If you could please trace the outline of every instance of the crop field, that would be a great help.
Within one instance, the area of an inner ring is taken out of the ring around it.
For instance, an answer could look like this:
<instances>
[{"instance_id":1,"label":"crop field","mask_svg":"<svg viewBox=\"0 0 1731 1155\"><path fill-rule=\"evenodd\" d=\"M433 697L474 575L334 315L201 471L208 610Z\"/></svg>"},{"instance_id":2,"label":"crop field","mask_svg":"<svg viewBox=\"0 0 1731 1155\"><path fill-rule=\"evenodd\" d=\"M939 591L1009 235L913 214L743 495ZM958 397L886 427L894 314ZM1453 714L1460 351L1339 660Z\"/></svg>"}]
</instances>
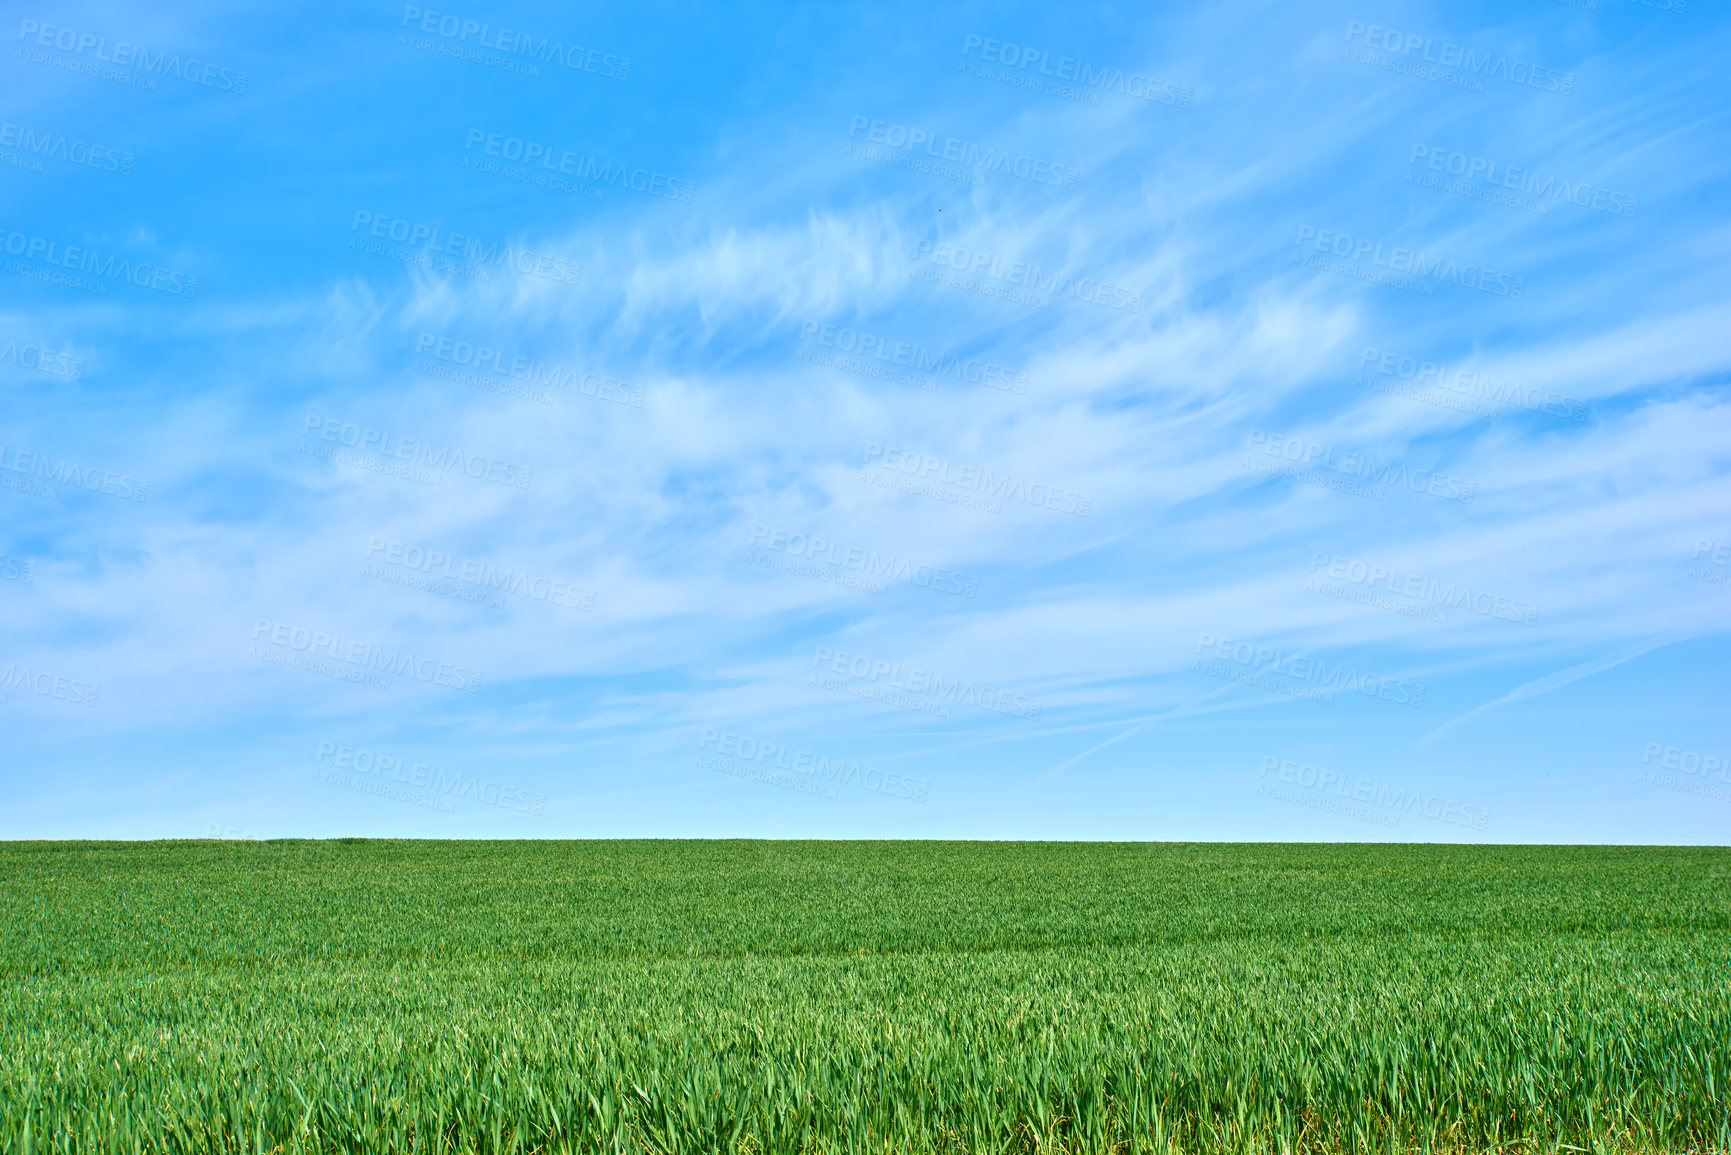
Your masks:
<instances>
[{"instance_id":1,"label":"crop field","mask_svg":"<svg viewBox=\"0 0 1731 1155\"><path fill-rule=\"evenodd\" d=\"M478 842L344 840L332 842L0 843L0 1151L676 1151L680 1152L1313 1151L1731 1151L1731 853L1723 849L761 841Z\"/></svg>"}]
</instances>

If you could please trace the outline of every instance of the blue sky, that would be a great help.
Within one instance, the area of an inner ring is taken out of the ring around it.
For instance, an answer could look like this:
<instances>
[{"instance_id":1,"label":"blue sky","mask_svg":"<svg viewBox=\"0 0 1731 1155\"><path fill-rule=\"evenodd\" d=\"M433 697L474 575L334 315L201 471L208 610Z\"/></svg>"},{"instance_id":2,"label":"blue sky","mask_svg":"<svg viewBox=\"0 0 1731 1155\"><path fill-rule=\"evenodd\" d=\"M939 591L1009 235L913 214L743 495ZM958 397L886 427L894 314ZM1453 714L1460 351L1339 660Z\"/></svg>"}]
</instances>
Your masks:
<instances>
[{"instance_id":1,"label":"blue sky","mask_svg":"<svg viewBox=\"0 0 1731 1155\"><path fill-rule=\"evenodd\" d=\"M0 735L0 837L759 836L1724 843L1731 824L1726 628L1731 622L1731 283L1725 278L1728 20L1705 4L1495 5L629 7L608 13L539 5L45 6L13 14L0 131Z\"/></svg>"}]
</instances>

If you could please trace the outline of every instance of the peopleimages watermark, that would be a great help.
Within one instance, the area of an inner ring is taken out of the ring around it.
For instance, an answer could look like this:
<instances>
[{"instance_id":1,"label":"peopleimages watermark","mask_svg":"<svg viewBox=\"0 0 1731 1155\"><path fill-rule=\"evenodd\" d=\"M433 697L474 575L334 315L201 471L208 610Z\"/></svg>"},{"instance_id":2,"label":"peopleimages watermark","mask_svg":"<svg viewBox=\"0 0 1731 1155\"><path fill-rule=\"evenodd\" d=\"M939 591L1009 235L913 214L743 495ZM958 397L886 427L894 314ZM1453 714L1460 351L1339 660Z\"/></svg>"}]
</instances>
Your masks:
<instances>
[{"instance_id":1,"label":"peopleimages watermark","mask_svg":"<svg viewBox=\"0 0 1731 1155\"><path fill-rule=\"evenodd\" d=\"M1008 716L1039 719L1044 701L969 680L950 678L913 665L904 669L902 664L820 646L815 649L809 684L858 697L951 718L951 707L961 703Z\"/></svg>"},{"instance_id":2,"label":"peopleimages watermark","mask_svg":"<svg viewBox=\"0 0 1731 1155\"><path fill-rule=\"evenodd\" d=\"M1573 94L1575 74L1517 59L1511 63L1506 55L1493 52L1482 54L1471 48L1445 40L1439 49L1432 37L1350 20L1341 59L1434 82L1484 92L1486 80L1563 95ZM1359 36L1366 51L1354 52L1354 42ZM1421 51L1417 63L1410 58L1415 51Z\"/></svg>"},{"instance_id":3,"label":"peopleimages watermark","mask_svg":"<svg viewBox=\"0 0 1731 1155\"><path fill-rule=\"evenodd\" d=\"M1423 707L1425 686L1377 673L1362 673L1340 661L1330 671L1327 659L1298 651L1292 652L1247 641L1241 642L1202 631L1195 652L1199 655L1208 654L1192 664L1192 671L1301 698L1333 704L1335 691L1350 691L1413 708Z\"/></svg>"},{"instance_id":4,"label":"peopleimages watermark","mask_svg":"<svg viewBox=\"0 0 1731 1155\"><path fill-rule=\"evenodd\" d=\"M797 555L780 554L758 549L747 549L746 561L751 564L829 584L870 592L881 596L887 593L887 583L872 580L860 574L837 571L822 564L804 561Z\"/></svg>"},{"instance_id":5,"label":"peopleimages watermark","mask_svg":"<svg viewBox=\"0 0 1731 1155\"><path fill-rule=\"evenodd\" d=\"M762 554L766 550L813 565L838 567L865 584L855 588L867 588L882 593L885 581L908 583L937 592L974 598L979 578L945 568L919 563L855 546L843 548L839 543L822 537L805 535L759 524L753 529L750 542ZM857 584L838 580L836 584ZM768 568L783 568L777 564Z\"/></svg>"},{"instance_id":6,"label":"peopleimages watermark","mask_svg":"<svg viewBox=\"0 0 1731 1155\"><path fill-rule=\"evenodd\" d=\"M985 146L947 135L941 136L925 129L855 115L850 118L848 154L883 163L983 186L994 172L1037 184L1068 189L1075 189L1081 170L1014 150ZM864 133L863 143L854 139Z\"/></svg>"},{"instance_id":7,"label":"peopleimages watermark","mask_svg":"<svg viewBox=\"0 0 1731 1155\"><path fill-rule=\"evenodd\" d=\"M530 76L539 76L539 65L559 65L569 70L622 81L628 81L632 59L573 44L568 46L561 40L500 26L496 30L484 22L406 5L400 27L423 34L415 37L399 33L398 44Z\"/></svg>"},{"instance_id":8,"label":"peopleimages watermark","mask_svg":"<svg viewBox=\"0 0 1731 1155\"><path fill-rule=\"evenodd\" d=\"M67 486L77 491L102 494L124 500L143 502L148 498L149 482L95 467L86 467L63 458L52 462L49 455L24 451L0 443L0 473L18 476L0 476L0 487L54 499L59 492L35 480Z\"/></svg>"},{"instance_id":9,"label":"peopleimages watermark","mask_svg":"<svg viewBox=\"0 0 1731 1155\"><path fill-rule=\"evenodd\" d=\"M1305 588L1357 601L1361 598L1325 589L1315 575L1324 570L1328 579L1353 585L1366 592L1404 601L1392 601L1388 607L1409 606L1414 608L1396 610L1420 616L1432 616L1422 611L1431 607L1462 608L1484 617L1534 626L1541 608L1536 604L1483 591L1475 591L1466 583L1444 582L1422 575L1404 572L1396 568L1316 551L1309 569L1312 578ZM1432 620L1448 621L1446 614Z\"/></svg>"},{"instance_id":10,"label":"peopleimages watermark","mask_svg":"<svg viewBox=\"0 0 1731 1155\"><path fill-rule=\"evenodd\" d=\"M1434 295L1433 283L1448 282L1496 296L1519 300L1524 296L1526 278L1475 264L1462 265L1452 259L1431 259L1418 250L1393 245L1385 260L1382 242L1303 224L1294 243L1302 249L1306 241L1314 239L1313 250L1343 259L1333 261L1327 256L1304 257L1302 252L1294 252L1293 263L1351 278L1402 289L1426 296Z\"/></svg>"},{"instance_id":11,"label":"peopleimages watermark","mask_svg":"<svg viewBox=\"0 0 1731 1155\"><path fill-rule=\"evenodd\" d=\"M1295 436L1252 430L1246 446L1247 455L1260 452L1260 459L1249 455L1243 467L1381 501L1384 493L1378 486L1403 489L1444 499L1470 503L1476 491L1476 483L1434 470L1412 469L1397 461L1379 461L1371 452L1339 451L1334 447Z\"/></svg>"},{"instance_id":12,"label":"peopleimages watermark","mask_svg":"<svg viewBox=\"0 0 1731 1155\"><path fill-rule=\"evenodd\" d=\"M8 704L12 691L20 691L88 707L95 707L100 689L100 685L43 670L34 670L15 661L0 671L0 704Z\"/></svg>"},{"instance_id":13,"label":"peopleimages watermark","mask_svg":"<svg viewBox=\"0 0 1731 1155\"><path fill-rule=\"evenodd\" d=\"M1257 794L1393 827L1398 826L1398 814L1417 814L1431 820L1478 830L1487 829L1489 811L1484 808L1406 787L1397 788L1376 779L1359 776L1349 784L1348 776L1340 772L1270 756L1263 758L1259 778L1275 780L1258 785ZM1332 798L1326 792L1331 785L1335 787ZM1298 791L1285 788L1297 785Z\"/></svg>"},{"instance_id":14,"label":"peopleimages watermark","mask_svg":"<svg viewBox=\"0 0 1731 1155\"><path fill-rule=\"evenodd\" d=\"M1093 105L1101 104L1101 93L1114 92L1125 97L1181 108L1190 107L1191 88L1144 74L1106 67L1097 68L1087 60L1060 55L1054 64L1051 52L969 33L963 39L961 71L975 77Z\"/></svg>"},{"instance_id":15,"label":"peopleimages watermark","mask_svg":"<svg viewBox=\"0 0 1731 1155\"><path fill-rule=\"evenodd\" d=\"M821 671L813 671L808 678L808 684L833 692L889 706L946 719L953 717L951 703L923 696L916 696L900 692L893 688L851 682L844 678L831 676Z\"/></svg>"},{"instance_id":16,"label":"peopleimages watermark","mask_svg":"<svg viewBox=\"0 0 1731 1155\"><path fill-rule=\"evenodd\" d=\"M66 352L57 352L41 342L20 342L15 339L7 338L0 345L0 364L8 363L47 374L76 380L81 377L85 364L85 358Z\"/></svg>"},{"instance_id":17,"label":"peopleimages watermark","mask_svg":"<svg viewBox=\"0 0 1731 1155\"><path fill-rule=\"evenodd\" d=\"M58 160L70 165L129 176L133 170L134 154L119 149L47 130L40 131L8 121L0 121L0 148L21 150L17 153L0 152L0 164L38 173L45 172L44 160Z\"/></svg>"},{"instance_id":18,"label":"peopleimages watermark","mask_svg":"<svg viewBox=\"0 0 1731 1155\"><path fill-rule=\"evenodd\" d=\"M691 204L695 187L692 181L650 169L607 160L542 143L473 127L467 131L463 167L478 172L503 176L517 182L601 200L606 187L611 186L659 199ZM562 178L571 177L600 187L577 185ZM521 162L523 168L512 168L500 162Z\"/></svg>"},{"instance_id":19,"label":"peopleimages watermark","mask_svg":"<svg viewBox=\"0 0 1731 1155\"><path fill-rule=\"evenodd\" d=\"M25 558L23 559L6 555L0 555L0 579L33 585L34 577L34 559Z\"/></svg>"},{"instance_id":20,"label":"peopleimages watermark","mask_svg":"<svg viewBox=\"0 0 1731 1155\"><path fill-rule=\"evenodd\" d=\"M579 283L582 265L564 256L516 246L496 240L489 242L470 234L446 232L437 226L358 209L351 224L350 249L442 273L448 273L483 282L490 282L495 269L573 286ZM403 247L389 248L383 241L389 241Z\"/></svg>"},{"instance_id":21,"label":"peopleimages watermark","mask_svg":"<svg viewBox=\"0 0 1731 1155\"><path fill-rule=\"evenodd\" d=\"M600 373L547 363L531 357L445 335L419 332L415 347L416 356L429 355L434 361L415 361L415 370L440 378L549 405L555 401L557 391L638 408L644 404L645 388Z\"/></svg>"},{"instance_id":22,"label":"peopleimages watermark","mask_svg":"<svg viewBox=\"0 0 1731 1155\"><path fill-rule=\"evenodd\" d=\"M1731 566L1731 542L1715 541L1699 537L1691 559L1692 563L1687 576L1723 586L1728 582L1727 566ZM1701 564L1702 557L1708 557L1708 564Z\"/></svg>"},{"instance_id":23,"label":"peopleimages watermark","mask_svg":"<svg viewBox=\"0 0 1731 1155\"><path fill-rule=\"evenodd\" d=\"M417 590L496 609L505 609L505 602L499 594L477 585L456 583L418 573L373 562L369 562L362 565L361 576L371 578L407 589Z\"/></svg>"},{"instance_id":24,"label":"peopleimages watermark","mask_svg":"<svg viewBox=\"0 0 1731 1155\"><path fill-rule=\"evenodd\" d=\"M942 267L926 267L917 261L908 270L909 279L918 279L937 286L974 293L978 295L1044 310L1050 308L1051 298L1049 294L1013 283L980 276L966 272L958 272ZM922 241L921 246L929 246L930 242ZM991 259L982 254L983 259Z\"/></svg>"},{"instance_id":25,"label":"peopleimages watermark","mask_svg":"<svg viewBox=\"0 0 1731 1155\"><path fill-rule=\"evenodd\" d=\"M1140 311L1142 294L1061 269L1046 274L1040 266L1021 262L1006 262L995 255L922 239L917 245L916 262L909 275L932 283L1043 309L1049 307L1054 293L1097 306L1135 313Z\"/></svg>"},{"instance_id":26,"label":"peopleimages watermark","mask_svg":"<svg viewBox=\"0 0 1731 1155\"><path fill-rule=\"evenodd\" d=\"M1320 793L1309 793L1279 783L1258 783L1255 792L1256 796L1267 797L1302 807L1321 811L1392 828L1398 826L1398 817L1370 808L1328 797Z\"/></svg>"},{"instance_id":27,"label":"peopleimages watermark","mask_svg":"<svg viewBox=\"0 0 1731 1155\"><path fill-rule=\"evenodd\" d=\"M880 473L862 472L860 480L956 505L998 513L1002 507L999 501L1017 501L1033 506L1084 517L1090 516L1092 497L1064 487L1045 483L1027 483L1023 478L1007 473L995 475L991 469L968 465L957 466L949 460L898 447L872 442L865 447L863 466L868 470L876 464Z\"/></svg>"},{"instance_id":28,"label":"peopleimages watermark","mask_svg":"<svg viewBox=\"0 0 1731 1155\"><path fill-rule=\"evenodd\" d=\"M933 350L924 345L808 319L802 324L800 345L796 349L794 357L868 376L910 384L923 389L936 390L938 376L1014 393L1027 393L1028 373L992 361ZM827 354L826 349L844 355Z\"/></svg>"},{"instance_id":29,"label":"peopleimages watermark","mask_svg":"<svg viewBox=\"0 0 1731 1155\"><path fill-rule=\"evenodd\" d=\"M218 823L207 824L206 830L209 837L213 839L227 841L264 841L263 836L256 833L247 833L236 827L223 827Z\"/></svg>"},{"instance_id":30,"label":"peopleimages watermark","mask_svg":"<svg viewBox=\"0 0 1731 1155\"><path fill-rule=\"evenodd\" d=\"M442 809L451 810L450 800L468 798L477 803L539 816L544 813L546 796L475 775L466 778L459 772L450 773L422 762L409 764L403 758L333 741L319 741L314 763L328 768L368 776L342 783L365 791L368 784L391 782L433 791L445 804Z\"/></svg>"},{"instance_id":31,"label":"peopleimages watermark","mask_svg":"<svg viewBox=\"0 0 1731 1155\"><path fill-rule=\"evenodd\" d=\"M333 418L309 414L304 418L300 452L353 467L405 477L427 484L442 484L442 471L515 488L527 488L532 477L533 468L451 446L437 446L423 439L411 438ZM309 435L330 444L324 447L309 441Z\"/></svg>"},{"instance_id":32,"label":"peopleimages watermark","mask_svg":"<svg viewBox=\"0 0 1731 1155\"><path fill-rule=\"evenodd\" d=\"M1305 582L1305 590L1351 602L1444 624L1448 623L1448 614L1446 610L1414 601L1379 594L1372 590L1351 588L1337 581L1332 582L1312 577Z\"/></svg>"},{"instance_id":33,"label":"peopleimages watermark","mask_svg":"<svg viewBox=\"0 0 1731 1155\"><path fill-rule=\"evenodd\" d=\"M16 57L134 87L156 91L158 79L176 78L190 85L238 94L246 93L248 72L188 57L183 61L179 53L158 52L153 56L148 48L118 40L110 51L105 36L26 19L21 22L18 38L21 42L34 35L34 46L72 54L76 59L56 57L29 49L15 50Z\"/></svg>"},{"instance_id":34,"label":"peopleimages watermark","mask_svg":"<svg viewBox=\"0 0 1731 1155\"><path fill-rule=\"evenodd\" d=\"M464 666L419 656L399 648L388 651L374 644L355 640L344 641L341 636L259 617L252 634L253 645L248 656L274 664L283 664L388 690L390 685L381 674L405 675L428 684L474 693L478 692L483 675Z\"/></svg>"},{"instance_id":35,"label":"peopleimages watermark","mask_svg":"<svg viewBox=\"0 0 1731 1155\"><path fill-rule=\"evenodd\" d=\"M313 780L409 804L450 813L455 813L454 804L448 799L439 798L427 793L408 789L385 782L352 775L346 772L323 768L315 768L312 773Z\"/></svg>"},{"instance_id":36,"label":"peopleimages watermark","mask_svg":"<svg viewBox=\"0 0 1731 1155\"><path fill-rule=\"evenodd\" d=\"M838 786L845 785L919 803L926 802L929 782L874 767L862 768L859 762L843 758L832 759L802 748L791 750L784 744L705 727L699 742L699 752L706 752L715 743L713 754L700 753L695 766L767 782L804 793L816 793L823 797L836 798Z\"/></svg>"},{"instance_id":37,"label":"peopleimages watermark","mask_svg":"<svg viewBox=\"0 0 1731 1155\"><path fill-rule=\"evenodd\" d=\"M1712 754L1650 740L1645 746L1641 765L1648 768L1638 773L1638 780L1650 782L1654 785L1719 801L1731 801L1731 788L1711 783L1710 778L1717 771L1719 783L1731 783L1731 755ZM1659 771L1677 771L1670 775Z\"/></svg>"},{"instance_id":38,"label":"peopleimages watermark","mask_svg":"<svg viewBox=\"0 0 1731 1155\"><path fill-rule=\"evenodd\" d=\"M196 298L199 282L197 275L109 253L105 258L101 252L86 245L72 245L38 235L0 228L0 246L8 256L24 259L6 261L3 268L7 273L100 295L107 295L110 283L121 283L187 299ZM27 263L40 259L44 266Z\"/></svg>"},{"instance_id":39,"label":"peopleimages watermark","mask_svg":"<svg viewBox=\"0 0 1731 1155\"><path fill-rule=\"evenodd\" d=\"M595 590L539 576L392 540L372 536L366 551L367 564L362 575L467 601L475 601L501 608L500 594L517 595L538 602L588 612L593 610Z\"/></svg>"},{"instance_id":40,"label":"peopleimages watermark","mask_svg":"<svg viewBox=\"0 0 1731 1155\"><path fill-rule=\"evenodd\" d=\"M1534 412L1582 423L1587 422L1590 412L1587 403L1556 393L1494 380L1489 376L1469 369L1453 370L1442 364L1374 347L1365 347L1359 363L1361 370L1374 364L1379 375L1413 383L1411 387L1396 386L1392 383L1367 382L1367 388L1481 416L1493 416L1497 410L1477 403L1482 401L1498 407L1515 406ZM1425 394L1426 389L1443 390L1444 394Z\"/></svg>"},{"instance_id":41,"label":"peopleimages watermark","mask_svg":"<svg viewBox=\"0 0 1731 1155\"><path fill-rule=\"evenodd\" d=\"M1552 204L1562 202L1621 217L1636 218L1640 198L1589 183L1551 176L1543 179L1537 171L1447 149L1414 142L1410 155L1407 182L1540 215L1548 214ZM1450 183L1429 175L1433 172L1461 178ZM1417 172L1421 158L1429 172Z\"/></svg>"}]
</instances>

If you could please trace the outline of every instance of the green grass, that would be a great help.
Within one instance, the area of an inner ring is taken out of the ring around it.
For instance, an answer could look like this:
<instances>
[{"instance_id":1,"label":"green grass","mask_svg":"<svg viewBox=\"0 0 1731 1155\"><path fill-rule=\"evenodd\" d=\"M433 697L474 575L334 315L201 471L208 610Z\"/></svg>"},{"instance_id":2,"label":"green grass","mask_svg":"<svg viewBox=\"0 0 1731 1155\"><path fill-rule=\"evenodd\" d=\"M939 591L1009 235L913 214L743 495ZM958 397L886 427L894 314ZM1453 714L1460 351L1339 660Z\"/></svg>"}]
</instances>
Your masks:
<instances>
[{"instance_id":1,"label":"green grass","mask_svg":"<svg viewBox=\"0 0 1731 1155\"><path fill-rule=\"evenodd\" d=\"M1731 852L1715 849L1116 844L677 842L342 842L0 844L0 1151L1110 1151L1731 1151Z\"/></svg>"}]
</instances>

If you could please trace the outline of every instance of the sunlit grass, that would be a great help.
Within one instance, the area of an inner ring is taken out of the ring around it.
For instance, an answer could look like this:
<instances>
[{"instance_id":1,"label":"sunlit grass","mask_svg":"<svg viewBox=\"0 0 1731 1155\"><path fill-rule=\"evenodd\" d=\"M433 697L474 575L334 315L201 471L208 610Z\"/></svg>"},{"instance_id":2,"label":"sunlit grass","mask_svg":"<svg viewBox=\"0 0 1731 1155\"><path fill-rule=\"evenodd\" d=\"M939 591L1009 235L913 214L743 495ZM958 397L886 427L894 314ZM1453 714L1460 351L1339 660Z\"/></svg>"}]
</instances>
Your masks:
<instances>
[{"instance_id":1,"label":"sunlit grass","mask_svg":"<svg viewBox=\"0 0 1731 1155\"><path fill-rule=\"evenodd\" d=\"M529 843L345 842L0 845L0 1150L638 1151L1731 1151L1731 936L1725 850L1036 844L675 842Z\"/></svg>"}]
</instances>

